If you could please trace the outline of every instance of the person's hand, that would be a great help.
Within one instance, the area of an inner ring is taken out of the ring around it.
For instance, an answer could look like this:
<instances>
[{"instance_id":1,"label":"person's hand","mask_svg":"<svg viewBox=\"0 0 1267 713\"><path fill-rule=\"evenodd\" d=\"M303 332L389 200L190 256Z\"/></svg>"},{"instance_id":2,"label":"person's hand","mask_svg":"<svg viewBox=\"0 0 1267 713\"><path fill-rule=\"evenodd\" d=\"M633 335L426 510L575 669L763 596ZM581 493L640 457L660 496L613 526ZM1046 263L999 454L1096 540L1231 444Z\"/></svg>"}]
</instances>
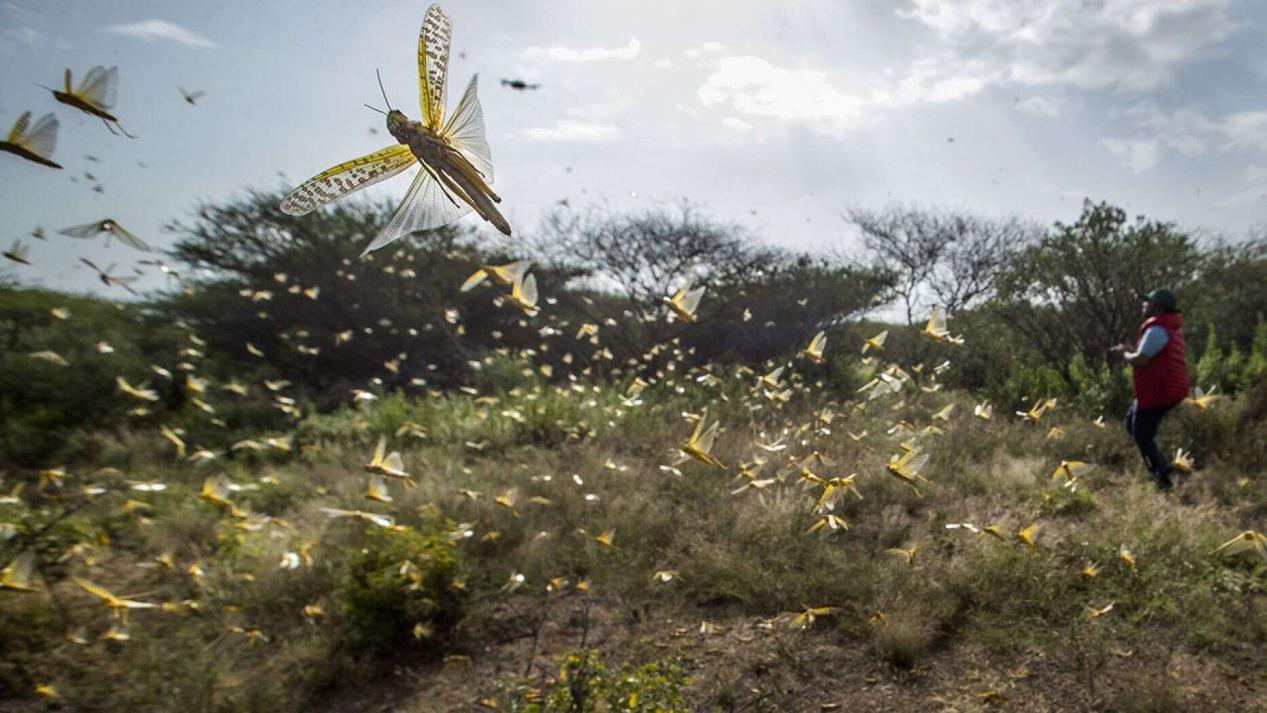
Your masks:
<instances>
[{"instance_id":1,"label":"person's hand","mask_svg":"<svg viewBox=\"0 0 1267 713\"><path fill-rule=\"evenodd\" d=\"M1119 353L1123 354L1130 351L1131 347L1126 344L1118 344L1110 348L1110 353Z\"/></svg>"}]
</instances>

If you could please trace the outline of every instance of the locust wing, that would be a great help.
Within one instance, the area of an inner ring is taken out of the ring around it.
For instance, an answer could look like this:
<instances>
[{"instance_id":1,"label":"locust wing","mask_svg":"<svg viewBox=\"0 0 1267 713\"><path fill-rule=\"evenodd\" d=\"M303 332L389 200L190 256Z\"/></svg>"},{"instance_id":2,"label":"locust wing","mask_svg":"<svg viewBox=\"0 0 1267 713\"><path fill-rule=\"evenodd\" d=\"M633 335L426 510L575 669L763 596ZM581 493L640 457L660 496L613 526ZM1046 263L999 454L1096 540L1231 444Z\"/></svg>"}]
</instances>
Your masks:
<instances>
[{"instance_id":1,"label":"locust wing","mask_svg":"<svg viewBox=\"0 0 1267 713\"><path fill-rule=\"evenodd\" d=\"M401 204L392 218L361 254L364 255L409 234L442 226L453 222L473 211L472 207L460 200L456 201L445 192L436 178L432 174L430 168L425 165L416 175Z\"/></svg>"},{"instance_id":2,"label":"locust wing","mask_svg":"<svg viewBox=\"0 0 1267 713\"><path fill-rule=\"evenodd\" d=\"M443 124L447 74L452 30L452 21L437 3L429 7L420 30L418 49L420 100L424 123L434 132L439 132Z\"/></svg>"},{"instance_id":3,"label":"locust wing","mask_svg":"<svg viewBox=\"0 0 1267 713\"><path fill-rule=\"evenodd\" d=\"M113 107L117 99L118 71L117 65L107 69L100 66L94 66L83 78L74 93L78 97L102 109L109 109Z\"/></svg>"},{"instance_id":4,"label":"locust wing","mask_svg":"<svg viewBox=\"0 0 1267 713\"><path fill-rule=\"evenodd\" d=\"M494 180L491 150L487 141L482 109L477 94L478 75L474 75L441 132L451 145L464 155L481 175L487 184L492 185Z\"/></svg>"},{"instance_id":5,"label":"locust wing","mask_svg":"<svg viewBox=\"0 0 1267 713\"><path fill-rule=\"evenodd\" d=\"M282 211L290 215L301 216L346 195L389 178L401 172L417 161L408 146L398 144L334 166L304 182L283 199L281 206Z\"/></svg>"}]
</instances>

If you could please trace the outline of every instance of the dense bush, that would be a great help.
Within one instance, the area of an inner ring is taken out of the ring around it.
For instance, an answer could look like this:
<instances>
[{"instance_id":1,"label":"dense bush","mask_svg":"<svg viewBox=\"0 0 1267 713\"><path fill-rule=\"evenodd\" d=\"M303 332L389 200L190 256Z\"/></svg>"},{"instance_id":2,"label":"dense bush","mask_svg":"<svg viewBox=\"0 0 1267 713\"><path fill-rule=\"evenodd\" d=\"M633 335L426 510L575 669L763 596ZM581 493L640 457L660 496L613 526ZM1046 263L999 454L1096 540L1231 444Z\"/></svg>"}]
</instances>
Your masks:
<instances>
[{"instance_id":1,"label":"dense bush","mask_svg":"<svg viewBox=\"0 0 1267 713\"><path fill-rule=\"evenodd\" d=\"M596 713L600 711L623 711L667 713L690 710L683 692L691 682L680 663L672 659L640 665L609 663L598 650L582 649L566 655L560 665L557 677L550 678L542 686L528 680L513 687L507 709L524 713Z\"/></svg>"},{"instance_id":2,"label":"dense bush","mask_svg":"<svg viewBox=\"0 0 1267 713\"><path fill-rule=\"evenodd\" d=\"M456 585L459 568L457 551L452 541L435 525L418 529L398 530L374 527L367 530L360 550L350 556L346 572L336 595L343 618L343 644L351 650L379 655L396 655L409 648L436 653L441 651L451 629L461 617L464 595Z\"/></svg>"}]
</instances>

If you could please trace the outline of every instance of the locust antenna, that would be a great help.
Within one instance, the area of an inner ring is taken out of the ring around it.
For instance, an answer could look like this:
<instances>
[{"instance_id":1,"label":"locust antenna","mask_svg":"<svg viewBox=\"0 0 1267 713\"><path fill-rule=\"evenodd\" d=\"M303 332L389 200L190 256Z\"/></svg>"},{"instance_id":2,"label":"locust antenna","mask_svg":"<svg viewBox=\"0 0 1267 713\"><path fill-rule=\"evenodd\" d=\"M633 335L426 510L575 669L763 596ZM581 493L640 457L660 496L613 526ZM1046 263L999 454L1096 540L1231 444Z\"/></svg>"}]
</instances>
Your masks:
<instances>
[{"instance_id":1,"label":"locust antenna","mask_svg":"<svg viewBox=\"0 0 1267 713\"><path fill-rule=\"evenodd\" d=\"M381 74L376 67L376 74L382 95L384 99L389 111L393 111L389 101L386 96L385 90L381 78Z\"/></svg>"},{"instance_id":2,"label":"locust antenna","mask_svg":"<svg viewBox=\"0 0 1267 713\"><path fill-rule=\"evenodd\" d=\"M370 109L373 111L377 112L386 116L388 113L380 109L367 104L364 104L365 107Z\"/></svg>"}]
</instances>

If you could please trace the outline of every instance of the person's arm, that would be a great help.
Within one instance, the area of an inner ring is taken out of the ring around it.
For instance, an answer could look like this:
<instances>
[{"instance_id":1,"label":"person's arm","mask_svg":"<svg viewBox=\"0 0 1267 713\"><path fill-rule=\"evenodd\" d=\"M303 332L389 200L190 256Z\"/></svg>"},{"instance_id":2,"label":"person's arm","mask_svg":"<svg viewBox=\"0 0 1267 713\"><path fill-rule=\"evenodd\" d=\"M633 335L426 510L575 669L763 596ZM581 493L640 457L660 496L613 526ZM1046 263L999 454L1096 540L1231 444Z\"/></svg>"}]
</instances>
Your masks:
<instances>
[{"instance_id":1,"label":"person's arm","mask_svg":"<svg viewBox=\"0 0 1267 713\"><path fill-rule=\"evenodd\" d=\"M1169 339L1168 334L1164 328L1155 325L1148 328L1136 348L1131 351L1128 345L1122 344L1114 348L1115 351L1122 351L1124 360L1135 368L1142 368L1147 366L1165 346Z\"/></svg>"}]
</instances>

